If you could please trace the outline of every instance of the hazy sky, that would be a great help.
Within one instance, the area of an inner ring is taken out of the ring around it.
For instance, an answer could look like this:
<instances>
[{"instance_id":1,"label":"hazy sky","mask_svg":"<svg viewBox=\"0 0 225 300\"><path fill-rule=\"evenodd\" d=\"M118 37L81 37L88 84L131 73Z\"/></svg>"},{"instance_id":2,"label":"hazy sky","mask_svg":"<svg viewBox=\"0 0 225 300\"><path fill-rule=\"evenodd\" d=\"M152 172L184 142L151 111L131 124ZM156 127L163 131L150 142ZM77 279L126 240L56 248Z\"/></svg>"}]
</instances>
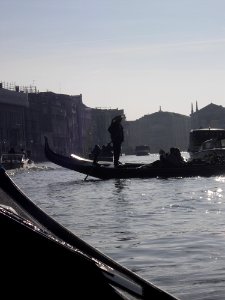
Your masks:
<instances>
[{"instance_id":1,"label":"hazy sky","mask_svg":"<svg viewBox=\"0 0 225 300\"><path fill-rule=\"evenodd\" d=\"M162 111L170 111L189 115L191 110L191 103L195 104L197 100L199 109L211 103L225 106L225 0L53 0L0 0L0 81L7 82L13 82L18 85L36 85L39 91L50 91L72 95L82 94L84 104L91 107L124 109L127 120L134 120L148 114L158 111L161 105Z\"/></svg>"}]
</instances>

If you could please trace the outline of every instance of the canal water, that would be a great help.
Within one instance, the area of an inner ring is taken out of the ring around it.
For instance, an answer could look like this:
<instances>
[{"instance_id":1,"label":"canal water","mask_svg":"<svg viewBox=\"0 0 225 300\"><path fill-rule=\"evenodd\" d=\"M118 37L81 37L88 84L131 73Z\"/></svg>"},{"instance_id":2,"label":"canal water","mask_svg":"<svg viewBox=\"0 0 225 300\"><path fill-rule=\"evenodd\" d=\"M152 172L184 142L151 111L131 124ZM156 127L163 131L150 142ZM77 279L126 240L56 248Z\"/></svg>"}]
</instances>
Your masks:
<instances>
[{"instance_id":1,"label":"canal water","mask_svg":"<svg viewBox=\"0 0 225 300\"><path fill-rule=\"evenodd\" d=\"M196 178L150 179L100 180L89 177L84 181L85 175L80 174L60 167L50 162L37 164L29 170L22 170L8 171L9 176L30 199L58 222L87 242L118 262L164 290L183 300L198 299L224 300L225 278L225 177ZM157 159L159 155L151 155L146 157L128 156L122 156L121 161L138 162L150 162ZM182 153L183 157L187 157L187 153Z\"/></svg>"}]
</instances>

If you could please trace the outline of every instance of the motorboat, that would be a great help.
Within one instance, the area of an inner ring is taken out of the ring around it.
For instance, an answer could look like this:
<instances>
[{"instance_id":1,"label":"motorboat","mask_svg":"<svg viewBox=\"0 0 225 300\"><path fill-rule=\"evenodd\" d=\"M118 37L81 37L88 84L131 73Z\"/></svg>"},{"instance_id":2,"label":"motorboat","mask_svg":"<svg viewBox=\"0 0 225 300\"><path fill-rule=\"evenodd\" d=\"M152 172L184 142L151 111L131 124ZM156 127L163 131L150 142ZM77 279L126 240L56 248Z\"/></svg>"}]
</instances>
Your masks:
<instances>
[{"instance_id":1,"label":"motorboat","mask_svg":"<svg viewBox=\"0 0 225 300\"><path fill-rule=\"evenodd\" d=\"M30 165L32 162L30 159L25 156L25 154L21 153L3 153L0 158L0 164L7 170L20 168L24 168Z\"/></svg>"},{"instance_id":2,"label":"motorboat","mask_svg":"<svg viewBox=\"0 0 225 300\"><path fill-rule=\"evenodd\" d=\"M221 162L225 162L225 129L217 128L204 128L200 129L194 129L190 131L189 140L189 144L188 151L190 156L190 160L199 160L210 163Z\"/></svg>"},{"instance_id":3,"label":"motorboat","mask_svg":"<svg viewBox=\"0 0 225 300\"><path fill-rule=\"evenodd\" d=\"M145 156L150 154L150 147L147 145L138 145L140 146L136 146L135 149L135 154L138 156Z\"/></svg>"}]
</instances>

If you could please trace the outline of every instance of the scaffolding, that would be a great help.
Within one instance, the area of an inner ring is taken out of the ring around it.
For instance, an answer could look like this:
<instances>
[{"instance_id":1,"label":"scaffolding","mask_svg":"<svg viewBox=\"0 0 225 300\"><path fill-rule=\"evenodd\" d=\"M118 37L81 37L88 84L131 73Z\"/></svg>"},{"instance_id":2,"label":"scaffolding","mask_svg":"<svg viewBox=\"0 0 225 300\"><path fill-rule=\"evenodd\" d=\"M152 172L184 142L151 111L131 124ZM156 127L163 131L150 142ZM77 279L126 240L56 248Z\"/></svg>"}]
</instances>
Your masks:
<instances>
[{"instance_id":1,"label":"scaffolding","mask_svg":"<svg viewBox=\"0 0 225 300\"><path fill-rule=\"evenodd\" d=\"M18 85L14 82L6 82L0 81L0 88L2 88L13 91L28 93L36 93L40 92L38 91L36 86L34 85L24 86L20 86Z\"/></svg>"}]
</instances>

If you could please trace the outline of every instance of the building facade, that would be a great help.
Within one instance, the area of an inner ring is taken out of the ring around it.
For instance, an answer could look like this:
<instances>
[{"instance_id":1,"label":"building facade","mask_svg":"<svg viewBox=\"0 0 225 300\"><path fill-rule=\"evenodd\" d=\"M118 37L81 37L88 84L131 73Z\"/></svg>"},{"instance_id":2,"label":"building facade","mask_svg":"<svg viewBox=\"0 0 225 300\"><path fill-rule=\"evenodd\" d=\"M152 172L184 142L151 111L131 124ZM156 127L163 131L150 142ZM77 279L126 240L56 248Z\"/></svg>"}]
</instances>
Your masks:
<instances>
[{"instance_id":1,"label":"building facade","mask_svg":"<svg viewBox=\"0 0 225 300\"><path fill-rule=\"evenodd\" d=\"M31 158L35 161L45 161L44 146L44 136L47 136L50 144L55 151L64 155L68 155L75 153L87 157L95 144L103 145L111 141L107 130L113 117L119 114L123 114L124 110L112 109L93 109L83 104L82 94L73 96L62 94L58 94L51 92L33 92L27 93L19 90L18 86L14 91L5 89L0 84L0 153L7 152L12 146L18 153L21 149L25 149L31 154Z\"/></svg>"},{"instance_id":2,"label":"building facade","mask_svg":"<svg viewBox=\"0 0 225 300\"><path fill-rule=\"evenodd\" d=\"M0 83L0 153L6 152L12 147L18 151L22 149L27 149L27 129L26 125L27 123L26 116L27 109L29 105L28 98L26 94L3 89Z\"/></svg>"},{"instance_id":3,"label":"building facade","mask_svg":"<svg viewBox=\"0 0 225 300\"><path fill-rule=\"evenodd\" d=\"M169 112L164 112L160 110L160 111L152 114L146 115L139 119L131 122L127 122L126 130L127 140L126 146L129 153L134 153L135 147L139 145L149 145L151 153L158 153L161 148L168 152L171 147L178 147L182 151L186 151L188 144L188 137L190 129L190 117L187 116Z\"/></svg>"},{"instance_id":4,"label":"building facade","mask_svg":"<svg viewBox=\"0 0 225 300\"><path fill-rule=\"evenodd\" d=\"M31 158L35 161L45 161L44 148L44 136L48 137L51 147L58 153L65 155L69 155L75 153L87 157L96 143L100 146L105 145L110 142L110 136L108 130L112 118L118 115L124 114L124 109L103 109L87 107L83 102L82 95L76 95L72 96L63 94L58 94L51 92L37 92L35 88L33 92L28 92L20 91L17 86L14 91L5 89L0 83L0 153L7 152L13 146L17 152L24 148L31 154ZM165 112L161 110L155 113L146 115L139 119L134 121L123 121L125 139L122 145L122 152L126 154L134 154L135 147L139 145L149 145L151 153L158 153L161 148L168 152L171 147L177 147L182 151L187 151L190 129L208 127L212 127L225 128L225 108L212 103L199 110L196 102L196 112L192 108L190 116L183 115L171 112Z\"/></svg>"},{"instance_id":5,"label":"building facade","mask_svg":"<svg viewBox=\"0 0 225 300\"><path fill-rule=\"evenodd\" d=\"M214 127L215 128L224 128L225 130L225 107L211 103L208 105L199 110L198 106L196 101L196 111L194 112L192 108L191 119L191 128L193 129Z\"/></svg>"}]
</instances>

